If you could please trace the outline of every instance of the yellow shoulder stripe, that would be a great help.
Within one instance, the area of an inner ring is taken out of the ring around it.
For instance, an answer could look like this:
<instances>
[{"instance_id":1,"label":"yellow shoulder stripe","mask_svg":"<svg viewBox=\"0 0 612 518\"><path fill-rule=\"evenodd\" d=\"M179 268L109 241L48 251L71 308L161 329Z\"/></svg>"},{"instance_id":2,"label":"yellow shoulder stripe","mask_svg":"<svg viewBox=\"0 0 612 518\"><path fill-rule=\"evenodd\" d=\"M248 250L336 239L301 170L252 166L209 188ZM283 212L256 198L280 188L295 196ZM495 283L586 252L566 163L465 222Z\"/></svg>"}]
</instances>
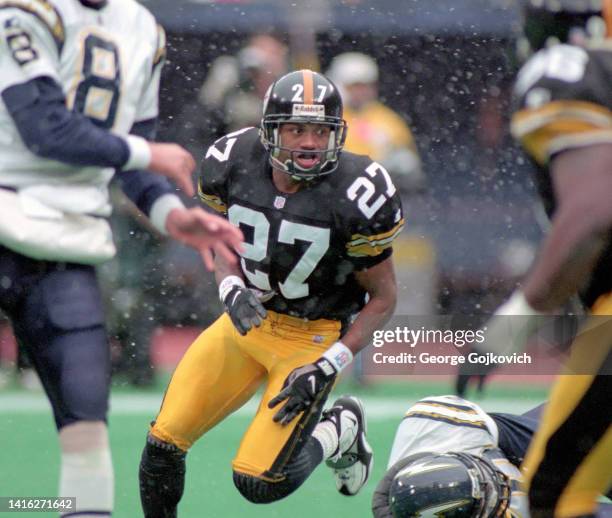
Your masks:
<instances>
[{"instance_id":1,"label":"yellow shoulder stripe","mask_svg":"<svg viewBox=\"0 0 612 518\"><path fill-rule=\"evenodd\" d=\"M157 49L154 58L153 63L153 67L157 66L161 62L165 59L166 55L166 35L164 30L161 25L157 24Z\"/></svg>"},{"instance_id":2,"label":"yellow shoulder stripe","mask_svg":"<svg viewBox=\"0 0 612 518\"><path fill-rule=\"evenodd\" d=\"M65 39L65 29L63 21L58 11L51 3L46 0L0 0L0 9L9 8L15 8L29 13L35 16L44 23L54 39L59 53L62 50Z\"/></svg>"},{"instance_id":3,"label":"yellow shoulder stripe","mask_svg":"<svg viewBox=\"0 0 612 518\"><path fill-rule=\"evenodd\" d=\"M391 246L393 241L401 231L404 225L405 220L402 218L392 229L383 233L369 236L362 234L353 234L350 240L346 245L348 255L353 257L376 256Z\"/></svg>"},{"instance_id":4,"label":"yellow shoulder stripe","mask_svg":"<svg viewBox=\"0 0 612 518\"><path fill-rule=\"evenodd\" d=\"M385 232L373 235L358 234L354 234L351 236L351 240L347 245L352 245L364 243L370 243L387 239L395 235L398 230L402 228L405 222L403 217L394 227L389 230Z\"/></svg>"},{"instance_id":5,"label":"yellow shoulder stripe","mask_svg":"<svg viewBox=\"0 0 612 518\"><path fill-rule=\"evenodd\" d=\"M513 116L511 129L514 136L520 140L528 152L541 164L545 164L553 153L569 148L605 142L612 142L612 112L605 107L592 103L581 101L555 101L537 109L528 109L519 111Z\"/></svg>"},{"instance_id":6,"label":"yellow shoulder stripe","mask_svg":"<svg viewBox=\"0 0 612 518\"><path fill-rule=\"evenodd\" d=\"M227 214L227 206L223 202L220 197L213 195L204 193L200 190L198 190L198 194L201 201L214 210L223 214Z\"/></svg>"},{"instance_id":7,"label":"yellow shoulder stripe","mask_svg":"<svg viewBox=\"0 0 612 518\"><path fill-rule=\"evenodd\" d=\"M590 123L594 126L607 127L612 124L612 112L604 106L594 103L584 101L568 100L550 102L536 109L523 109L519 111L513 116L511 126L512 133L516 138L520 138L525 134L546 125L551 122L562 119L579 120Z\"/></svg>"}]
</instances>

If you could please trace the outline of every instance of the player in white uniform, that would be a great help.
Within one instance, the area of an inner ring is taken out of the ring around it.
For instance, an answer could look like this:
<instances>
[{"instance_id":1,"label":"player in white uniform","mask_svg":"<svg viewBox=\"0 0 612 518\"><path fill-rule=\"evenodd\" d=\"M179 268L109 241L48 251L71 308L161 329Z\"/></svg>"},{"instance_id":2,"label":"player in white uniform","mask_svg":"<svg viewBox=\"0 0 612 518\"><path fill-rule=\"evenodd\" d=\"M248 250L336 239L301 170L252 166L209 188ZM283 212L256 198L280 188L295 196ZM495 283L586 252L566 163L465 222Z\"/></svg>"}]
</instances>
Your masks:
<instances>
[{"instance_id":1,"label":"player in white uniform","mask_svg":"<svg viewBox=\"0 0 612 518\"><path fill-rule=\"evenodd\" d=\"M165 54L164 33L147 10L134 0L0 0L0 287L0 307L11 319L16 337L37 370L52 405L61 445L60 495L76 497L76 508L62 510L71 516L110 516L113 500L113 476L106 425L110 371L109 352L99 291L93 265L114 256L115 250L110 229L104 217L110 214L107 185L117 170L125 192L160 231L199 249L208 267L212 267L212 250L232 258L231 248L239 245L242 234L228 223L197 208L186 209L164 176L172 179L189 194L194 194L190 176L196 166L192 156L177 144L153 143L158 106L159 77Z\"/></svg>"},{"instance_id":2,"label":"player in white uniform","mask_svg":"<svg viewBox=\"0 0 612 518\"><path fill-rule=\"evenodd\" d=\"M526 496L519 488L520 473L518 466L538 420L528 416L515 416L507 414L488 414L472 402L453 396L424 398L409 408L397 430L388 464L388 471L377 487L373 499L372 508L375 517L443 516L448 517L493 517L497 516L523 518L528 517L528 504Z\"/></svg>"}]
</instances>

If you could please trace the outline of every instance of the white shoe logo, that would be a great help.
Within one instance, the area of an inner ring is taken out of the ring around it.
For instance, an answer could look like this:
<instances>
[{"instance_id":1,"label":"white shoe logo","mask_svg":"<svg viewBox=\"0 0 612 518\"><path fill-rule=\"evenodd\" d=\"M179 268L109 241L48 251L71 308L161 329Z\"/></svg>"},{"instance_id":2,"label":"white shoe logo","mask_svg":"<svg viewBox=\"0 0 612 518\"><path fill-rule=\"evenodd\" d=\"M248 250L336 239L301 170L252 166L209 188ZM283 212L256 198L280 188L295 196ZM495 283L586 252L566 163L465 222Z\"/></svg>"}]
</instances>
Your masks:
<instances>
[{"instance_id":1,"label":"white shoe logo","mask_svg":"<svg viewBox=\"0 0 612 518\"><path fill-rule=\"evenodd\" d=\"M316 392L316 380L314 375L310 375L308 378L308 382L310 382L312 387L312 391L311 389L312 394L315 394Z\"/></svg>"}]
</instances>

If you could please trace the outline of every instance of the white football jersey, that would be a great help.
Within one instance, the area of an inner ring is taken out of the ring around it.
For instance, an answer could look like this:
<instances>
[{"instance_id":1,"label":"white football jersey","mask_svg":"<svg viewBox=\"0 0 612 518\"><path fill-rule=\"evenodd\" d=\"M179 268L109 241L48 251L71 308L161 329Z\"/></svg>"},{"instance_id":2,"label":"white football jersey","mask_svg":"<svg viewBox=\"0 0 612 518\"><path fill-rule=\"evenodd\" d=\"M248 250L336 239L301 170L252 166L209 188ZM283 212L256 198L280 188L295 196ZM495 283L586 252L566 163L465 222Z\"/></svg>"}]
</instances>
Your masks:
<instances>
[{"instance_id":1,"label":"white football jersey","mask_svg":"<svg viewBox=\"0 0 612 518\"><path fill-rule=\"evenodd\" d=\"M428 397L419 401L407 410L404 418L398 428L393 445L388 467L393 466L398 460L413 454L422 452L445 453L451 451L479 454L486 448L497 447L498 439L498 432L497 425L490 416L476 404L455 396L440 396L438 397Z\"/></svg>"},{"instance_id":2,"label":"white football jersey","mask_svg":"<svg viewBox=\"0 0 612 518\"><path fill-rule=\"evenodd\" d=\"M97 10L84 7L78 0L0 0L0 91L40 76L51 76L62 86L68 108L83 114L114 133L126 135L134 123L156 117L158 113L159 76L165 51L165 35L148 10L134 0L110 0L104 8ZM77 166L38 157L26 148L4 104L0 99L0 185L13 187L44 186L52 193L71 192L84 201L82 212L109 214L107 186L114 172L109 168Z\"/></svg>"},{"instance_id":3,"label":"white football jersey","mask_svg":"<svg viewBox=\"0 0 612 518\"><path fill-rule=\"evenodd\" d=\"M519 488L520 471L506 459L498 448L499 431L496 423L481 407L470 401L454 396L425 397L409 408L397 430L388 464L388 469L401 459L417 453L426 452L439 453L462 452L480 456L487 449L487 457L511 479L512 493L509 510L512 517L529 517L527 497Z\"/></svg>"}]
</instances>

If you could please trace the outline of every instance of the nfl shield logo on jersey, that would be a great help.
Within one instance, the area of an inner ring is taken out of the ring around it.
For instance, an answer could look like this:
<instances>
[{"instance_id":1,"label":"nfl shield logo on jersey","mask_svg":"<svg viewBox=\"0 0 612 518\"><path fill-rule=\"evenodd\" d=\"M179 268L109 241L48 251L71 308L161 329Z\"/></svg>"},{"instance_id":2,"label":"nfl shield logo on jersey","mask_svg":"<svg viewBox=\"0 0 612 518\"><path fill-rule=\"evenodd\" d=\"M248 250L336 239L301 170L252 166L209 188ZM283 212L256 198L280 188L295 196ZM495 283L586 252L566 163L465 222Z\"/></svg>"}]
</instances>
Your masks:
<instances>
[{"instance_id":1,"label":"nfl shield logo on jersey","mask_svg":"<svg viewBox=\"0 0 612 518\"><path fill-rule=\"evenodd\" d=\"M286 202L286 198L282 196L276 196L274 202L274 206L276 209L280 209L284 208Z\"/></svg>"}]
</instances>

